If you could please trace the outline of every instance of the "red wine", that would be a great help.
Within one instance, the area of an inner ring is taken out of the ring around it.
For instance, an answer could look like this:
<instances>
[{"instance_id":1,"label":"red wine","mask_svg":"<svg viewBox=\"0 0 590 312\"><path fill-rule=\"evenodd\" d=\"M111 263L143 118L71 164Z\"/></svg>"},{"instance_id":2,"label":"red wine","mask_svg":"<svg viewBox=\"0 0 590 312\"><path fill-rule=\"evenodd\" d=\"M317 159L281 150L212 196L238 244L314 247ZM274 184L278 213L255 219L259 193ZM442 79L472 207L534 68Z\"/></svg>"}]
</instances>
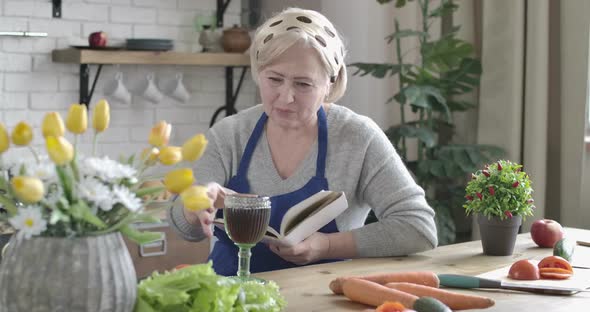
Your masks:
<instances>
[{"instance_id":1,"label":"red wine","mask_svg":"<svg viewBox=\"0 0 590 312\"><path fill-rule=\"evenodd\" d=\"M238 244L256 244L261 240L266 232L267 227L269 223L271 213L271 209L267 208L225 208L224 211L225 225L227 233L234 242Z\"/></svg>"}]
</instances>

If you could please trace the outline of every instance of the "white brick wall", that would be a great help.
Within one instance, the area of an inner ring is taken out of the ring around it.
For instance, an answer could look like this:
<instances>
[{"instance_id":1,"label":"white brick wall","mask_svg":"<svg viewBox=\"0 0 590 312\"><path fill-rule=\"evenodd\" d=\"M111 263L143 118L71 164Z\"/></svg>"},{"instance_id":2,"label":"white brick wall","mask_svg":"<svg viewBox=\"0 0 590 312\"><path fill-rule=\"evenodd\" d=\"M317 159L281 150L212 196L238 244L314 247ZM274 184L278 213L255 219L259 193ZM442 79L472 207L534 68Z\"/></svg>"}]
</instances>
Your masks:
<instances>
[{"instance_id":1,"label":"white brick wall","mask_svg":"<svg viewBox=\"0 0 590 312\"><path fill-rule=\"evenodd\" d=\"M47 38L22 38L0 37L0 121L11 130L20 120L25 120L34 126L37 132L34 141L38 149L42 148L43 141L39 131L41 120L47 111L59 111L65 119L69 105L78 101L78 65L55 63L51 62L51 51L73 45L87 44L87 35L98 30L106 32L111 43L121 43L127 38L166 38L175 40L175 50L185 52L199 51L198 36L193 27L195 16L214 15L216 0L69 0L62 3L62 18L51 18L51 2L47 0L0 0L0 31L37 31L49 33ZM145 146L150 128L156 121L164 119L173 124L172 144L178 145L196 133L206 131L213 112L225 103L224 69L219 67L178 66L105 65L95 91L91 105L103 97L103 86L113 78L117 71L122 71L125 84L132 94L132 102L128 104L119 103L108 98L111 105L111 128L102 136L99 150L113 157L136 152ZM138 95L146 74L154 72L159 86L173 79L177 73L183 73L185 85L192 98L186 103L180 103L167 96L158 105L147 102ZM248 74L240 92L237 104L240 109L255 104L256 90ZM232 0L224 18L226 27L239 22L240 0ZM90 151L91 134L87 133L79 140L82 151ZM91 80L97 70L97 66L91 66ZM234 87L237 86L238 69L234 75Z\"/></svg>"}]
</instances>

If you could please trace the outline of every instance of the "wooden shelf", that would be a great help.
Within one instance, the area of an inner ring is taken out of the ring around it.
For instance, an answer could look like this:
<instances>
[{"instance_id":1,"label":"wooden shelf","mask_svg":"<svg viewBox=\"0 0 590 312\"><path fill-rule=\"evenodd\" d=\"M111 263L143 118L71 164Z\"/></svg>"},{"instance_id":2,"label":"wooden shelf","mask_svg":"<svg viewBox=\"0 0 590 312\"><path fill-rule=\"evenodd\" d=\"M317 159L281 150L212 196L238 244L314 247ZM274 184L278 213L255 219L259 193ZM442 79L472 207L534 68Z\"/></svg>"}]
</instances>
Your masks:
<instances>
[{"instance_id":1,"label":"wooden shelf","mask_svg":"<svg viewBox=\"0 0 590 312\"><path fill-rule=\"evenodd\" d=\"M53 62L63 63L84 64L135 64L158 65L184 65L207 66L249 66L250 62L249 55L236 53L192 53L174 52L168 51L164 52L150 51L109 50L79 49L75 48L55 50L51 53Z\"/></svg>"}]
</instances>

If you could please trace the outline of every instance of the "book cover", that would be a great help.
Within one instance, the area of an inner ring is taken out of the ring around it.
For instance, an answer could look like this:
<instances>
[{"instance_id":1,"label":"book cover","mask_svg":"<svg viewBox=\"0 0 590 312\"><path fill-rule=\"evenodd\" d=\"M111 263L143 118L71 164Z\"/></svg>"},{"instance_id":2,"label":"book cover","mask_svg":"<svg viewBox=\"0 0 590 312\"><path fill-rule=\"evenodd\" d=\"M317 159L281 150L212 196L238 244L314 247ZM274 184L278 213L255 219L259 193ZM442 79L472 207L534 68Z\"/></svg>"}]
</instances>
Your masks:
<instances>
[{"instance_id":1,"label":"book cover","mask_svg":"<svg viewBox=\"0 0 590 312\"><path fill-rule=\"evenodd\" d=\"M339 215L349 206L344 192L327 191L320 191L302 201L288 210L284 217L278 230L268 226L266 234L262 240L263 243L277 244L283 246L294 246L308 237L336 218ZM213 224L224 231L224 223L223 219L215 219Z\"/></svg>"}]
</instances>

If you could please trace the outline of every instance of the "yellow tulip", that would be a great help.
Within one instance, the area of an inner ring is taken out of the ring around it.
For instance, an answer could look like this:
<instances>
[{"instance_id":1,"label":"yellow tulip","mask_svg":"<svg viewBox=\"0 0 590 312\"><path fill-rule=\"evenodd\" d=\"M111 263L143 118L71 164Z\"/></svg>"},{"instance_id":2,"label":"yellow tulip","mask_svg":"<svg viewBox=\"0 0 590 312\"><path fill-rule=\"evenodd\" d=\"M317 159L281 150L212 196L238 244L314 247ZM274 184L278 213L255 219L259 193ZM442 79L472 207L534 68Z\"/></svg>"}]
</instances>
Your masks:
<instances>
[{"instance_id":1,"label":"yellow tulip","mask_svg":"<svg viewBox=\"0 0 590 312\"><path fill-rule=\"evenodd\" d=\"M97 133L102 132L108 128L110 120L110 108L108 103L106 100L102 99L95 105L93 113L93 127Z\"/></svg>"},{"instance_id":2,"label":"yellow tulip","mask_svg":"<svg viewBox=\"0 0 590 312\"><path fill-rule=\"evenodd\" d=\"M22 146L26 146L32 141L33 137L33 133L32 129L27 123L23 122L19 122L13 130L12 135L12 142L16 145Z\"/></svg>"},{"instance_id":3,"label":"yellow tulip","mask_svg":"<svg viewBox=\"0 0 590 312\"><path fill-rule=\"evenodd\" d=\"M51 136L63 136L65 131L64 123L59 113L55 112L51 112L46 114L43 120L42 125L42 133L44 137Z\"/></svg>"},{"instance_id":4,"label":"yellow tulip","mask_svg":"<svg viewBox=\"0 0 590 312\"><path fill-rule=\"evenodd\" d=\"M182 156L183 160L188 161L195 161L199 159L202 155L206 147L208 142L204 134L197 134L190 139L185 142L182 147Z\"/></svg>"},{"instance_id":5,"label":"yellow tulip","mask_svg":"<svg viewBox=\"0 0 590 312\"><path fill-rule=\"evenodd\" d=\"M164 165L173 165L181 161L182 159L182 150L180 147L172 146L164 146L160 151L159 155L158 157L160 162Z\"/></svg>"},{"instance_id":6,"label":"yellow tulip","mask_svg":"<svg viewBox=\"0 0 590 312\"><path fill-rule=\"evenodd\" d=\"M49 156L55 164L60 165L64 165L72 161L74 154L74 148L64 137L60 137L48 136L46 139L46 148Z\"/></svg>"},{"instance_id":7,"label":"yellow tulip","mask_svg":"<svg viewBox=\"0 0 590 312\"><path fill-rule=\"evenodd\" d=\"M35 177L23 176L17 176L11 179L11 184L12 188L17 197L24 203L29 204L33 204L39 202L43 198L44 194L44 186L41 180Z\"/></svg>"},{"instance_id":8,"label":"yellow tulip","mask_svg":"<svg viewBox=\"0 0 590 312\"><path fill-rule=\"evenodd\" d=\"M159 121L152 129L148 140L149 144L153 146L160 147L167 145L170 137L171 131L171 125L165 121Z\"/></svg>"},{"instance_id":9,"label":"yellow tulip","mask_svg":"<svg viewBox=\"0 0 590 312\"><path fill-rule=\"evenodd\" d=\"M176 194L180 193L192 185L195 181L194 175L192 170L188 168L179 168L181 169L176 169L169 172L165 175L164 180L164 184L167 190L171 192Z\"/></svg>"},{"instance_id":10,"label":"yellow tulip","mask_svg":"<svg viewBox=\"0 0 590 312\"><path fill-rule=\"evenodd\" d=\"M85 132L87 128L88 123L87 116L87 109L85 105L81 104L72 104L69 110L66 121L66 126L69 131L75 134L81 134Z\"/></svg>"},{"instance_id":11,"label":"yellow tulip","mask_svg":"<svg viewBox=\"0 0 590 312\"><path fill-rule=\"evenodd\" d=\"M0 154L4 153L9 147L10 145L10 139L8 134L5 128L1 123L0 126Z\"/></svg>"},{"instance_id":12,"label":"yellow tulip","mask_svg":"<svg viewBox=\"0 0 590 312\"><path fill-rule=\"evenodd\" d=\"M197 211L206 209L211 207L211 202L207 194L207 187L193 185L182 191L180 195L184 206L188 210L193 211Z\"/></svg>"},{"instance_id":13,"label":"yellow tulip","mask_svg":"<svg viewBox=\"0 0 590 312\"><path fill-rule=\"evenodd\" d=\"M149 166L155 165L158 160L158 157L160 153L159 149L155 147L148 147L143 150L141 154L141 161L142 159L144 165Z\"/></svg>"}]
</instances>

